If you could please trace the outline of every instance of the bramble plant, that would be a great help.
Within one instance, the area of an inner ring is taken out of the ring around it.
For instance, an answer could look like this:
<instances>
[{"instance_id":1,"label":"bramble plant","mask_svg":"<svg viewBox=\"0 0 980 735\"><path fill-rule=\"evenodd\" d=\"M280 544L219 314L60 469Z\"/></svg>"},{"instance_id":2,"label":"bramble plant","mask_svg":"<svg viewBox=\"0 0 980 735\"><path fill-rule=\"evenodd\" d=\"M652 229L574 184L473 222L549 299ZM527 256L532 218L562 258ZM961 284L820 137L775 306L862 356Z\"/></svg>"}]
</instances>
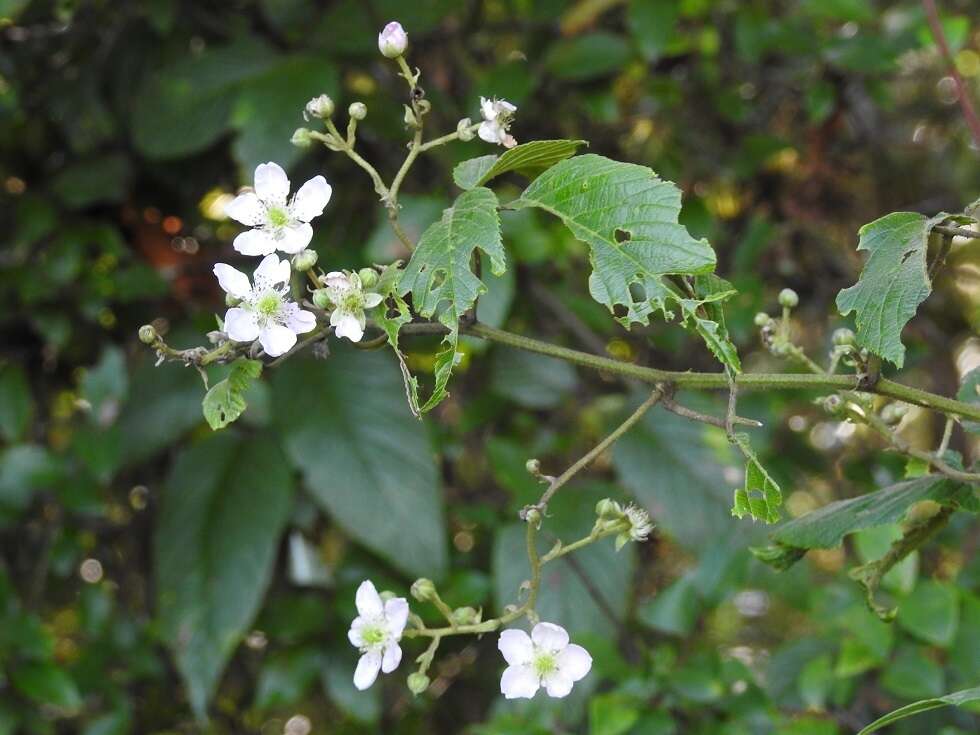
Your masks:
<instances>
[{"instance_id":1,"label":"bramble plant","mask_svg":"<svg viewBox=\"0 0 980 735\"><path fill-rule=\"evenodd\" d=\"M738 398L745 391L824 391L816 403L831 417L870 429L907 460L906 481L871 494L832 503L778 527L767 546L752 548L759 560L786 570L810 550L837 547L845 536L875 525L905 521L904 532L882 556L851 571L876 615L888 622L898 613L878 596L883 576L947 525L956 514L980 511L980 474L948 446L955 429L980 433L980 373L971 373L954 399L883 377L888 366L904 367L903 329L927 297L955 238L978 239L976 207L930 216L906 212L891 213L861 228L858 248L868 256L858 283L839 292L837 303L841 316L853 315L856 330L837 329L827 359L814 359L794 339L791 316L801 301L791 288L780 291L776 316L761 312L754 320L765 348L792 368L779 374L744 371L726 324L724 306L738 291L715 272L716 256L708 240L693 237L680 222L681 190L646 167L580 151L588 145L583 140L518 140L520 110L488 89L481 98L478 121L464 117L451 132L430 133L426 120L433 108L421 85L423 71L408 62L408 34L394 21L378 34L378 49L405 82L403 122L409 138L403 164L388 177L358 150L358 133L371 113L361 101L350 103L343 133L335 101L325 94L312 98L303 111L310 126L298 129L291 140L303 149L318 144L348 158L366 174L396 236L412 254L407 262L365 263L359 270L328 270L309 248L316 218L330 216L331 187L323 175L310 179L292 195L285 170L272 161L255 168L253 188L238 194L225 213L246 227L233 241L240 255L262 257L251 276L221 262L213 267L229 306L206 348L175 349L149 324L138 335L161 359L198 367L230 363L230 376L206 390L203 414L215 431L235 421L246 408L245 393L262 372L308 349L329 361L329 340L344 339L363 350L390 348L401 367L407 403L418 418L446 399L453 372L461 358L460 339L469 336L552 357L645 386L646 397L606 438L562 473L547 475L538 460L528 457L526 471L541 484L541 497L521 510L530 576L514 593L514 602L491 618L478 605L448 606L431 580L421 577L410 588L415 602L435 607L446 621L434 628L410 610L408 598L379 590L367 579L359 586L349 640L361 653L352 681L362 691L399 667L405 641L428 639L406 683L416 696L429 687L429 672L443 638L495 633L505 663L499 687L506 698L531 698L542 688L550 697L564 697L591 669L592 658L583 646L571 642L560 620L540 621L537 604L544 566L592 544L646 542L654 528L647 511L606 498L597 503L593 528L580 539L552 539L546 552L539 546L559 491L656 407L720 429L744 460L744 477L733 495L732 516L772 524L780 520L784 493L756 455L749 431L762 423L738 414ZM582 352L488 326L475 318L480 297L488 291L480 273L484 262L496 276L508 269L508 250L501 233L501 218L524 209L538 209L559 219L590 254L589 294L626 329L660 318L695 335L721 366L717 372L671 371ZM400 194L418 159L437 148L476 138L504 150L456 163L452 176L461 192L415 242L400 222ZM912 405L944 416L942 439L933 452L914 448L895 430ZM418 334L443 337L429 378L412 373L405 340ZM720 417L678 403L676 390L726 391L727 411ZM516 174L529 182L518 197L502 202L491 185L504 174ZM975 691L930 706L968 701Z\"/></svg>"}]
</instances>

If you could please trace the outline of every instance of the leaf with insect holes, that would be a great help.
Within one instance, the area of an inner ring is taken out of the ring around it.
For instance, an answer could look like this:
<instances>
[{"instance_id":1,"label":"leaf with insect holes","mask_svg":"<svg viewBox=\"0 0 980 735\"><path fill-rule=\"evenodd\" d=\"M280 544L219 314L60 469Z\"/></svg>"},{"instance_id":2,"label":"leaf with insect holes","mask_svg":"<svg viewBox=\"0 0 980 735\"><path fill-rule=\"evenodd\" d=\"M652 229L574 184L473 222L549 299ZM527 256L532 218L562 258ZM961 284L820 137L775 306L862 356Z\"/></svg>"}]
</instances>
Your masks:
<instances>
[{"instance_id":1,"label":"leaf with insect holes","mask_svg":"<svg viewBox=\"0 0 980 735\"><path fill-rule=\"evenodd\" d=\"M783 502L780 488L761 464L750 445L748 436L744 434L737 434L733 436L734 442L746 459L744 486L735 491L732 515L740 519L747 515L757 520L773 523L779 520L779 508Z\"/></svg>"},{"instance_id":2,"label":"leaf with insect holes","mask_svg":"<svg viewBox=\"0 0 980 735\"><path fill-rule=\"evenodd\" d=\"M499 156L489 155L471 159L459 163L453 170L453 179L460 188L468 190L483 185L494 178L510 171L514 171L528 178L532 179L560 161L574 155L578 147L589 144L582 140L538 140L516 146Z\"/></svg>"},{"instance_id":3,"label":"leaf with insect holes","mask_svg":"<svg viewBox=\"0 0 980 735\"><path fill-rule=\"evenodd\" d=\"M401 260L384 267L374 290L384 298L380 305L373 309L371 315L375 323L384 333L397 358L405 387L406 397L412 414L418 419L421 414L418 398L418 380L411 373L399 345L399 332L402 326L412 321L412 317L409 307L403 298L394 293L401 275ZM389 298L394 306L393 310L388 307Z\"/></svg>"},{"instance_id":4,"label":"leaf with insect holes","mask_svg":"<svg viewBox=\"0 0 980 735\"><path fill-rule=\"evenodd\" d=\"M648 324L650 315L658 311L671 320L677 307L684 326L700 335L719 361L732 373L740 371L733 345L703 305L725 299L731 292L714 292L700 298L692 286L667 279L671 276L698 276L712 273L716 257L707 240L693 238L678 221L681 205L681 193L672 183L662 180L648 167L615 161L589 153L562 161L541 174L510 207L514 208L537 207L558 216L575 236L590 247L590 258L593 270L589 282L591 296L614 313L623 310L617 318L628 329L633 323Z\"/></svg>"},{"instance_id":5,"label":"leaf with insect holes","mask_svg":"<svg viewBox=\"0 0 980 735\"><path fill-rule=\"evenodd\" d=\"M262 371L262 362L255 360L240 358L232 364L231 372L227 378L217 383L207 391L202 403L202 410L205 418L213 430L222 429L237 420L247 407L244 395L254 379L258 378Z\"/></svg>"},{"instance_id":6,"label":"leaf with insect holes","mask_svg":"<svg viewBox=\"0 0 980 735\"><path fill-rule=\"evenodd\" d=\"M472 270L473 255L478 249L489 255L492 273L499 275L506 270L506 260L501 238L496 196L488 189L480 187L461 194L450 208L444 210L442 217L425 231L402 274L397 293L402 296L411 293L415 312L426 318L435 317L450 330L443 342L445 348L437 354L434 371L435 385L432 394L421 408L422 412L430 410L447 395L446 386L459 356L457 352L460 319L472 308L479 296L487 291L487 287Z\"/></svg>"}]
</instances>

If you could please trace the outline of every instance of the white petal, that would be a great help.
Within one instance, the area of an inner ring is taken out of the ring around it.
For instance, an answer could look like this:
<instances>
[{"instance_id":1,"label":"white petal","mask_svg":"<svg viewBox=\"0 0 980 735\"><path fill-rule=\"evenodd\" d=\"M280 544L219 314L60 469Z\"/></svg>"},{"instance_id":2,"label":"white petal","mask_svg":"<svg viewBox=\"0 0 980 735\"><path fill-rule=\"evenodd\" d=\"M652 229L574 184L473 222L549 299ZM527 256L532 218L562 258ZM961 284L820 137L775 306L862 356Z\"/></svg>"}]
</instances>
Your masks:
<instances>
[{"instance_id":1,"label":"white petal","mask_svg":"<svg viewBox=\"0 0 980 735\"><path fill-rule=\"evenodd\" d=\"M233 243L234 249L240 253L250 256L257 256L266 255L274 252L276 248L276 241L269 234L262 230L256 229L244 231L237 236Z\"/></svg>"},{"instance_id":2,"label":"white petal","mask_svg":"<svg viewBox=\"0 0 980 735\"><path fill-rule=\"evenodd\" d=\"M296 334L303 334L312 331L316 326L316 316L311 312L300 309L295 303L290 303L286 305L286 320L285 325Z\"/></svg>"},{"instance_id":3,"label":"white petal","mask_svg":"<svg viewBox=\"0 0 980 735\"><path fill-rule=\"evenodd\" d=\"M480 138L485 141L491 143L500 144L502 128L495 122L490 122L488 121L481 124L477 131Z\"/></svg>"},{"instance_id":4,"label":"white petal","mask_svg":"<svg viewBox=\"0 0 980 735\"><path fill-rule=\"evenodd\" d=\"M266 208L254 192L249 191L239 195L224 208L224 215L248 226L256 226L264 224L266 220Z\"/></svg>"},{"instance_id":5,"label":"white petal","mask_svg":"<svg viewBox=\"0 0 980 735\"><path fill-rule=\"evenodd\" d=\"M527 663L532 659L533 649L531 639L525 631L518 629L507 629L501 632L498 641L498 648L509 665L514 666Z\"/></svg>"},{"instance_id":6,"label":"white petal","mask_svg":"<svg viewBox=\"0 0 980 735\"><path fill-rule=\"evenodd\" d=\"M566 630L560 626L551 623L541 622L534 626L531 633L531 637L534 643L541 648L554 652L558 652L565 648L569 642L569 637Z\"/></svg>"},{"instance_id":7,"label":"white petal","mask_svg":"<svg viewBox=\"0 0 980 735\"><path fill-rule=\"evenodd\" d=\"M335 290L338 293L347 291L351 289L351 285L347 275L341 272L330 272L321 278L321 282L326 288Z\"/></svg>"},{"instance_id":8,"label":"white petal","mask_svg":"<svg viewBox=\"0 0 980 735\"><path fill-rule=\"evenodd\" d=\"M364 306L367 308L372 308L377 306L384 300L381 294L375 293L364 293Z\"/></svg>"},{"instance_id":9,"label":"white petal","mask_svg":"<svg viewBox=\"0 0 980 735\"><path fill-rule=\"evenodd\" d=\"M289 351L295 344L297 340L296 334L287 327L276 324L270 324L261 331L259 335L259 339L263 349L268 356L273 357L279 356Z\"/></svg>"},{"instance_id":10,"label":"white petal","mask_svg":"<svg viewBox=\"0 0 980 735\"><path fill-rule=\"evenodd\" d=\"M394 598L385 602L384 607L384 611L388 626L389 631L396 641L400 638L407 622L409 611L409 606L405 598Z\"/></svg>"},{"instance_id":11,"label":"white petal","mask_svg":"<svg viewBox=\"0 0 980 735\"><path fill-rule=\"evenodd\" d=\"M501 140L501 144L506 148L512 148L516 146L517 142L515 138L511 135L505 134Z\"/></svg>"},{"instance_id":12,"label":"white petal","mask_svg":"<svg viewBox=\"0 0 980 735\"><path fill-rule=\"evenodd\" d=\"M557 698L562 698L568 695L571 691L573 684L572 679L561 672L560 670L544 677L542 681L549 696Z\"/></svg>"},{"instance_id":13,"label":"white petal","mask_svg":"<svg viewBox=\"0 0 980 735\"><path fill-rule=\"evenodd\" d=\"M285 205L289 190L289 180L284 170L277 164L273 162L258 165L255 171L254 188L259 199L268 204Z\"/></svg>"},{"instance_id":14,"label":"white petal","mask_svg":"<svg viewBox=\"0 0 980 735\"><path fill-rule=\"evenodd\" d=\"M256 282L257 288L261 280L263 286L275 285L289 282L291 271L289 261L285 259L281 260L276 254L268 254L260 263L256 269L253 276Z\"/></svg>"},{"instance_id":15,"label":"white petal","mask_svg":"<svg viewBox=\"0 0 980 735\"><path fill-rule=\"evenodd\" d=\"M382 601L373 583L369 580L364 580L357 589L355 602L357 610L360 616L371 618L375 618L381 615L384 609Z\"/></svg>"},{"instance_id":16,"label":"white petal","mask_svg":"<svg viewBox=\"0 0 980 735\"><path fill-rule=\"evenodd\" d=\"M366 622L362 617L358 616L352 621L351 626L348 632L348 638L353 646L360 648L364 643L362 632Z\"/></svg>"},{"instance_id":17,"label":"white petal","mask_svg":"<svg viewBox=\"0 0 980 735\"><path fill-rule=\"evenodd\" d=\"M354 342L359 342L363 336L363 327L359 318L355 315L348 312L343 312L339 310L335 310L331 316L331 323L335 328L335 332L338 337L345 337Z\"/></svg>"},{"instance_id":18,"label":"white petal","mask_svg":"<svg viewBox=\"0 0 980 735\"><path fill-rule=\"evenodd\" d=\"M226 264L222 263L218 263L213 267L213 271L219 281L219 284L224 291L238 298L244 298L251 293L251 285L248 278L245 274Z\"/></svg>"},{"instance_id":19,"label":"white petal","mask_svg":"<svg viewBox=\"0 0 980 735\"><path fill-rule=\"evenodd\" d=\"M585 648L576 644L570 644L556 656L556 661L558 668L562 675L570 677L572 681L578 681L586 676L590 670L592 665L592 658Z\"/></svg>"},{"instance_id":20,"label":"white petal","mask_svg":"<svg viewBox=\"0 0 980 735\"><path fill-rule=\"evenodd\" d=\"M512 113L516 112L517 107L511 103L505 100L498 100L495 104L495 109L498 114L501 112Z\"/></svg>"},{"instance_id":21,"label":"white petal","mask_svg":"<svg viewBox=\"0 0 980 735\"><path fill-rule=\"evenodd\" d=\"M277 249L290 254L294 254L299 252L306 248L312 240L313 232L311 225L305 222L298 225L283 228L279 237L276 242Z\"/></svg>"},{"instance_id":22,"label":"white petal","mask_svg":"<svg viewBox=\"0 0 980 735\"><path fill-rule=\"evenodd\" d=\"M308 222L321 214L331 197L332 189L323 176L318 175L303 184L296 194L290 208L292 216L304 222Z\"/></svg>"},{"instance_id":23,"label":"white petal","mask_svg":"<svg viewBox=\"0 0 980 735\"><path fill-rule=\"evenodd\" d=\"M485 120L491 120L495 119L497 113L492 100L481 96L480 101L481 113Z\"/></svg>"},{"instance_id":24,"label":"white petal","mask_svg":"<svg viewBox=\"0 0 980 735\"><path fill-rule=\"evenodd\" d=\"M529 666L509 666L503 673L501 680L501 691L506 699L525 698L532 698L539 688L540 682L537 676Z\"/></svg>"},{"instance_id":25,"label":"white petal","mask_svg":"<svg viewBox=\"0 0 980 735\"><path fill-rule=\"evenodd\" d=\"M362 655L359 660L354 675L354 685L359 690L364 690L368 688L373 684L377 677L381 666L381 653L377 651L371 651Z\"/></svg>"},{"instance_id":26,"label":"white petal","mask_svg":"<svg viewBox=\"0 0 980 735\"><path fill-rule=\"evenodd\" d=\"M398 667L402 657L402 651L400 647L397 643L392 643L385 647L382 662L382 669L383 673L390 673Z\"/></svg>"},{"instance_id":27,"label":"white petal","mask_svg":"<svg viewBox=\"0 0 980 735\"><path fill-rule=\"evenodd\" d=\"M251 342L259 336L259 329L255 314L244 309L238 307L229 309L226 313L224 321L224 331L231 340L239 342Z\"/></svg>"}]
</instances>

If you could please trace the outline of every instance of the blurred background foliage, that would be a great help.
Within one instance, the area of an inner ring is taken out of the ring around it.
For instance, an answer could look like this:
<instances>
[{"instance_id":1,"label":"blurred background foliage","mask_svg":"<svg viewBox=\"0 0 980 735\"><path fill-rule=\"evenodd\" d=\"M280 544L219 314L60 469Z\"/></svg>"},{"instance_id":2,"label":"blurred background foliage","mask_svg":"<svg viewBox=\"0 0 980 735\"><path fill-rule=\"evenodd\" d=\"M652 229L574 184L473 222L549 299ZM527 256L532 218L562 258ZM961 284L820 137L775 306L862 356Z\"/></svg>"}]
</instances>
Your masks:
<instances>
[{"instance_id":1,"label":"blurred background foliage","mask_svg":"<svg viewBox=\"0 0 980 735\"><path fill-rule=\"evenodd\" d=\"M151 320L177 347L199 343L223 305L210 265L234 258L222 207L259 161L278 160L298 182L323 171L335 190L313 242L328 270L403 257L366 178L346 158L289 146L305 100L318 93L368 104L360 151L388 173L403 156L402 87L376 49L376 30L395 17L405 25L433 108L429 130L451 130L486 94L517 103L516 138L586 138L593 152L648 165L684 189L684 224L716 246L720 272L740 289L728 316L748 370L785 369L758 346L750 320L786 285L802 295L794 322L797 338L819 358L829 347L835 293L857 278L857 227L892 210L958 211L980 193L980 168L919 3L909 0L414 0L230 0L3 0L0 4L0 330L0 733L511 733L832 735L854 731L890 708L980 682L980 570L977 523L964 514L889 576L886 591L901 611L892 626L873 618L846 569L881 554L898 527L870 528L780 574L751 559L746 546L764 539L766 529L728 517L739 471L721 432L657 410L554 502L550 531L567 536L589 527L597 498L636 499L659 523L655 540L634 549L593 548L546 575L541 614L564 625L595 655L594 673L564 702L505 703L497 693L502 663L493 637L444 643L429 693L414 700L402 682L418 647L410 642L400 671L362 695L351 684L355 653L346 640L356 583L366 577L403 595L417 574L437 578L449 603L501 608L527 573L514 512L540 492L523 467L531 455L556 472L594 444L632 399L629 386L549 360L471 341L447 402L421 425L409 414L392 354L354 352L332 343L328 360L292 360L256 385L243 421L214 435L201 419L202 380L192 368L160 366L134 338L138 325ZM700 343L662 323L627 334L586 293L587 253L556 224L526 211L503 218L512 268L480 303L480 319L549 340L666 368L716 369ZM766 421L752 441L786 491L788 516L894 483L905 467L863 432L824 418L806 394L743 395L740 412ZM979 357L980 261L961 246L905 337L910 349L903 381L949 395ZM491 151L479 141L448 146L418 164L406 188L404 222L416 236L453 199L452 164ZM975 0L949 0L941 4L946 34L970 91L980 93L980 34ZM979 720L967 711L947 708L896 725L893 733L976 733ZM901 426L910 442L934 446L937 418L914 409ZM412 368L430 368L436 343L412 337ZM715 396L684 396L715 411Z\"/></svg>"}]
</instances>

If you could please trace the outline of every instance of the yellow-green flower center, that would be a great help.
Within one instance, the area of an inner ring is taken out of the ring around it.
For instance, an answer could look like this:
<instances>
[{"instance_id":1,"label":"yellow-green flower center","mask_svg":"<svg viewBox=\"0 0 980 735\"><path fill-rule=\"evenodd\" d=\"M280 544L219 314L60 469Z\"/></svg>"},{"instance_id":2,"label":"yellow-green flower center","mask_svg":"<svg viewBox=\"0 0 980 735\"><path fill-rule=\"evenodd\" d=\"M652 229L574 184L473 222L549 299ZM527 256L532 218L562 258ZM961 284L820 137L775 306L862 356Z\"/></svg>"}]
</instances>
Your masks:
<instances>
[{"instance_id":1,"label":"yellow-green flower center","mask_svg":"<svg viewBox=\"0 0 980 735\"><path fill-rule=\"evenodd\" d=\"M356 313L362 310L364 305L364 298L362 293L358 290L351 290L344 294L339 305L342 311L352 313Z\"/></svg>"},{"instance_id":2,"label":"yellow-green flower center","mask_svg":"<svg viewBox=\"0 0 980 735\"><path fill-rule=\"evenodd\" d=\"M255 307L258 313L264 317L271 318L277 314L281 306L281 299L276 293L267 293L257 300Z\"/></svg>"},{"instance_id":3,"label":"yellow-green flower center","mask_svg":"<svg viewBox=\"0 0 980 735\"><path fill-rule=\"evenodd\" d=\"M274 227L283 227L288 223L289 217L286 211L280 208L274 208L269 208L267 214L268 222Z\"/></svg>"},{"instance_id":4,"label":"yellow-green flower center","mask_svg":"<svg viewBox=\"0 0 980 735\"><path fill-rule=\"evenodd\" d=\"M553 673L557 670L557 662L555 656L550 653L540 653L533 659L533 665L535 672L539 677L543 677Z\"/></svg>"},{"instance_id":5,"label":"yellow-green flower center","mask_svg":"<svg viewBox=\"0 0 980 735\"><path fill-rule=\"evenodd\" d=\"M362 630L362 640L364 641L364 645L369 647L379 645L385 642L386 636L385 631L379 627L371 626L373 627L367 627Z\"/></svg>"}]
</instances>

